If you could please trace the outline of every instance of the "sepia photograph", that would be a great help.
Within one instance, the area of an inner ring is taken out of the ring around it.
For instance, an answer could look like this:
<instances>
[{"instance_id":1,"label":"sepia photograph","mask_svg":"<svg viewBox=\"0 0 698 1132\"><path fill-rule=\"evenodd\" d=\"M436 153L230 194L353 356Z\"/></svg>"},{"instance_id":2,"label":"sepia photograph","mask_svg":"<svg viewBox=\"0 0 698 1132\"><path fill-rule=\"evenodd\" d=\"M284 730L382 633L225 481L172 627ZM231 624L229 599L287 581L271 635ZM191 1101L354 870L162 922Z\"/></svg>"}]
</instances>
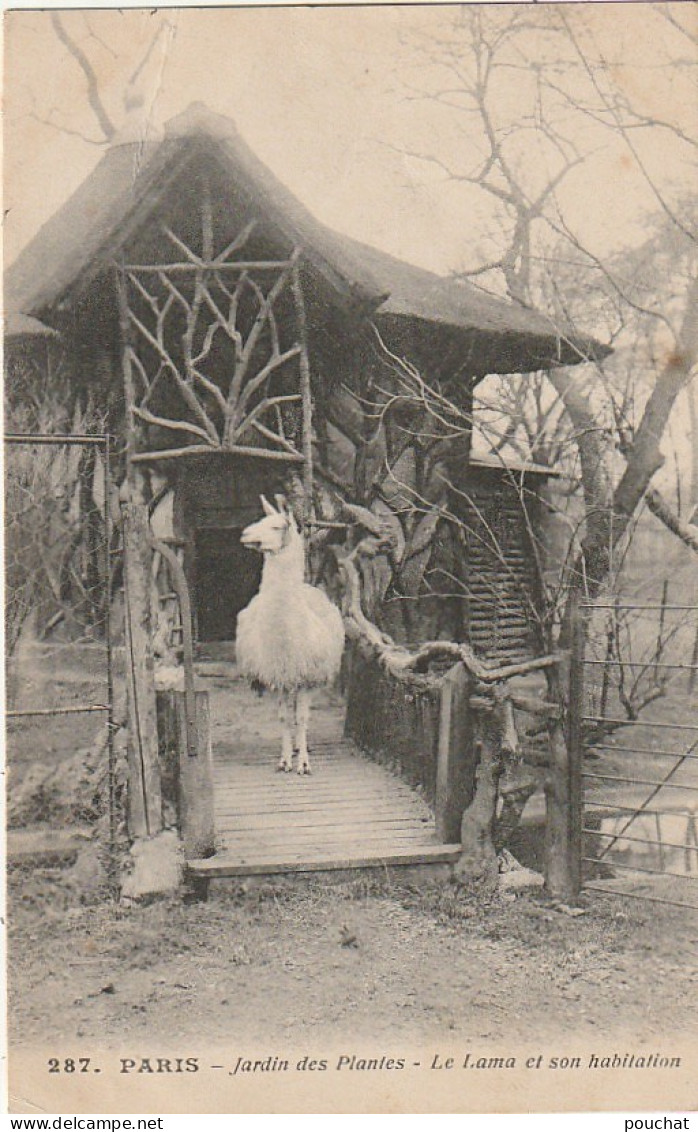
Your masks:
<instances>
[{"instance_id":1,"label":"sepia photograph","mask_svg":"<svg viewBox=\"0 0 698 1132\"><path fill-rule=\"evenodd\" d=\"M698 1107L698 209L696 205L698 10L693 3L593 2L6 9L4 13L4 625L9 1112L21 1114L483 1113L684 1112Z\"/></svg>"}]
</instances>

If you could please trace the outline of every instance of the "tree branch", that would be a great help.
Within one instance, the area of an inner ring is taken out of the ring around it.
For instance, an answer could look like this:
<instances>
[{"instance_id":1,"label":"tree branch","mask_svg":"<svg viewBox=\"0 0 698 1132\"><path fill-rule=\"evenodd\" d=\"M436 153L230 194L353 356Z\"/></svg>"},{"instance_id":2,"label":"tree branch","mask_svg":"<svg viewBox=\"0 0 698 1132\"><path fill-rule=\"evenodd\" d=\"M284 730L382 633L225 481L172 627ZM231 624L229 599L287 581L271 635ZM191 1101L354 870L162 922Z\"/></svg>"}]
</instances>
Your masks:
<instances>
[{"instance_id":1,"label":"tree branch","mask_svg":"<svg viewBox=\"0 0 698 1132\"><path fill-rule=\"evenodd\" d=\"M57 11L51 10L50 15L51 23L57 36L78 64L86 79L87 83L89 104L107 140L111 140L116 135L116 128L105 108L100 95L97 78L91 63L83 51L67 32Z\"/></svg>"},{"instance_id":2,"label":"tree branch","mask_svg":"<svg viewBox=\"0 0 698 1132\"><path fill-rule=\"evenodd\" d=\"M698 554L698 526L683 521L675 512L657 489L649 488L645 494L645 501L649 510L675 535L689 548Z\"/></svg>"}]
</instances>

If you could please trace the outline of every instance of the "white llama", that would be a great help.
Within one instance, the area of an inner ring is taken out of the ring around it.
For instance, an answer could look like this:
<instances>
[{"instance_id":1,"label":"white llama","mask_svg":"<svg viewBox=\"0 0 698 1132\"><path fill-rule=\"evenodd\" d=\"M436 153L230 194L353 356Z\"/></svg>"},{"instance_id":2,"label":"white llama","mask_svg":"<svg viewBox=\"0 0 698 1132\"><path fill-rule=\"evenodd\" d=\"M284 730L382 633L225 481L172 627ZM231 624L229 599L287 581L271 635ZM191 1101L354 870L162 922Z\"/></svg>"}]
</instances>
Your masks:
<instances>
[{"instance_id":1,"label":"white llama","mask_svg":"<svg viewBox=\"0 0 698 1132\"><path fill-rule=\"evenodd\" d=\"M310 774L307 735L311 688L333 681L339 671L344 645L344 626L340 612L320 589L304 583L304 542L292 515L282 503L277 510L261 495L265 517L244 530L240 539L243 545L259 551L265 556L260 591L238 616L236 646L237 661L240 672L249 679L277 692L280 698L280 718L282 726L282 749L278 770L291 772L294 746L298 754L298 774Z\"/></svg>"}]
</instances>

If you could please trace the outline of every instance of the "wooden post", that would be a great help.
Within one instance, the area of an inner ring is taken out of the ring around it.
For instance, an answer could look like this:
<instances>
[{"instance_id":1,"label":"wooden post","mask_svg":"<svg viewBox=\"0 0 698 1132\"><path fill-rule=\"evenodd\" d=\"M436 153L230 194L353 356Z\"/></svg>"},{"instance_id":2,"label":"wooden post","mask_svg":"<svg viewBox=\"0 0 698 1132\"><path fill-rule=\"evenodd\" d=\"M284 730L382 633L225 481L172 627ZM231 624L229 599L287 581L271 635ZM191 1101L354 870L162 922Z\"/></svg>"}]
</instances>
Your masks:
<instances>
[{"instance_id":1,"label":"wooden post","mask_svg":"<svg viewBox=\"0 0 698 1132\"><path fill-rule=\"evenodd\" d=\"M691 666L688 675L688 690L689 694L693 694L698 678L698 623L696 627L691 659Z\"/></svg>"},{"instance_id":2,"label":"wooden post","mask_svg":"<svg viewBox=\"0 0 698 1132\"><path fill-rule=\"evenodd\" d=\"M563 713L549 723L550 749L550 768L546 786L546 888L553 897L570 902L577 898L581 885L583 795L582 786L584 677L584 653L586 634L586 624L579 595L573 595L571 612L572 642L569 676L569 692L566 733L562 723ZM558 673L556 683L560 683Z\"/></svg>"},{"instance_id":3,"label":"wooden post","mask_svg":"<svg viewBox=\"0 0 698 1132\"><path fill-rule=\"evenodd\" d=\"M464 879L481 881L489 888L495 888L498 880L498 864L494 841L494 827L498 787L503 768L502 759L498 740L493 731L491 706L480 697L473 697L470 701L474 726L474 750L478 758L475 774L475 788L471 803L464 813L461 826L462 853L455 867L456 874Z\"/></svg>"},{"instance_id":4,"label":"wooden post","mask_svg":"<svg viewBox=\"0 0 698 1132\"><path fill-rule=\"evenodd\" d=\"M129 496L129 501L133 503L144 503L146 498L144 473L133 460L143 446L143 427L135 415L137 400L133 376L131 356L131 322L129 312L126 280L124 271L117 266L114 271L115 285L118 301L121 342L121 356L126 412L125 417L126 439L126 471Z\"/></svg>"},{"instance_id":5,"label":"wooden post","mask_svg":"<svg viewBox=\"0 0 698 1132\"><path fill-rule=\"evenodd\" d=\"M215 849L214 805L211 735L208 692L195 692L197 752L192 756L188 735L188 718L186 694L180 691L162 691L157 693L157 712L161 755L165 776L167 800L175 806L179 831L184 847L185 856L188 860L211 856Z\"/></svg>"},{"instance_id":6,"label":"wooden post","mask_svg":"<svg viewBox=\"0 0 698 1132\"><path fill-rule=\"evenodd\" d=\"M132 837L150 837L162 830L162 804L157 732L154 674L151 638L149 527L146 508L143 504L127 503L122 505L124 552L125 639L126 649L125 661L128 713L129 791L129 831Z\"/></svg>"},{"instance_id":7,"label":"wooden post","mask_svg":"<svg viewBox=\"0 0 698 1132\"><path fill-rule=\"evenodd\" d=\"M669 590L669 581L666 577L663 582L658 627L657 642L655 651L654 682L658 685L660 681L660 672L662 655L664 650L665 643L664 636L664 631Z\"/></svg>"},{"instance_id":8,"label":"wooden post","mask_svg":"<svg viewBox=\"0 0 698 1132\"><path fill-rule=\"evenodd\" d=\"M126 414L127 493L121 504L123 521L126 672L128 718L129 785L129 832L133 838L153 836L162 830L162 802L157 733L155 691L151 631L151 557L144 477L134 462L141 438L140 426L134 415L136 401L130 351L130 323L124 271L115 270L115 284L118 298Z\"/></svg>"},{"instance_id":9,"label":"wooden post","mask_svg":"<svg viewBox=\"0 0 698 1132\"><path fill-rule=\"evenodd\" d=\"M304 526L308 524L312 514L313 465L312 452L312 395L311 376L308 349L307 319L299 263L300 249L295 249L292 273L292 289L296 312L299 342L301 349L299 357L300 381L302 416L302 452L303 458Z\"/></svg>"},{"instance_id":10,"label":"wooden post","mask_svg":"<svg viewBox=\"0 0 698 1132\"><path fill-rule=\"evenodd\" d=\"M435 825L437 839L444 843L448 841L446 834L448 795L448 783L450 768L451 740L451 728L453 693L453 686L447 676L443 681L440 691L440 709L436 777L435 804Z\"/></svg>"},{"instance_id":11,"label":"wooden post","mask_svg":"<svg viewBox=\"0 0 698 1132\"><path fill-rule=\"evenodd\" d=\"M567 770L568 792L568 817L567 850L569 862L569 898L577 898L581 887L582 831L583 819L583 766L584 744L583 732L584 696L584 664L587 627L585 614L578 595L573 608L568 727L568 766Z\"/></svg>"},{"instance_id":12,"label":"wooden post","mask_svg":"<svg viewBox=\"0 0 698 1132\"><path fill-rule=\"evenodd\" d=\"M441 686L435 805L436 829L437 839L446 845L460 843L463 812L472 798L474 786L474 771L469 703L470 681L463 664L457 664L445 675Z\"/></svg>"}]
</instances>

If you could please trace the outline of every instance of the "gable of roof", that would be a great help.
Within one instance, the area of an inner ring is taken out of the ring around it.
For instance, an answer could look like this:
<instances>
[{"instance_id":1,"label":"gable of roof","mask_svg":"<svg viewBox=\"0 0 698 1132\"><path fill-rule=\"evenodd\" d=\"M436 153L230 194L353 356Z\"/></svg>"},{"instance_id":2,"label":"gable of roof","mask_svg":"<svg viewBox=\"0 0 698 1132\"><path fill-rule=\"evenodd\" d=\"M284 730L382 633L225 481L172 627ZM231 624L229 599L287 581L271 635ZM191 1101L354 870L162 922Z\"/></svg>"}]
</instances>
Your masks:
<instances>
[{"instance_id":1,"label":"gable of roof","mask_svg":"<svg viewBox=\"0 0 698 1132\"><path fill-rule=\"evenodd\" d=\"M449 328L463 335L465 348L477 339L490 372L516 372L526 359L532 369L558 364L574 364L589 357L602 357L611 351L591 338L559 334L550 320L530 309L490 295L471 284L441 277L339 233L320 223L248 146L231 120L195 103L167 124L163 140L145 145L131 141L112 145L88 178L41 229L5 274L5 306L8 311L37 316L56 303L97 258L113 254L129 218L154 190L162 191L163 182L174 180L203 144L217 159L227 173L251 193L266 214L293 245L301 245L305 258L327 279L341 301L360 312L382 318L407 319Z\"/></svg>"},{"instance_id":2,"label":"gable of roof","mask_svg":"<svg viewBox=\"0 0 698 1132\"><path fill-rule=\"evenodd\" d=\"M118 231L137 199L141 198L156 181L157 174L178 158L174 146L164 143L143 147L134 144L110 147L94 169L72 195L46 222L5 273L5 310L35 315L56 303Z\"/></svg>"},{"instance_id":3,"label":"gable of roof","mask_svg":"<svg viewBox=\"0 0 698 1132\"><path fill-rule=\"evenodd\" d=\"M26 339L49 339L58 337L58 332L52 328L42 323L37 319L30 316L15 312L8 312L3 319L5 340Z\"/></svg>"}]
</instances>

